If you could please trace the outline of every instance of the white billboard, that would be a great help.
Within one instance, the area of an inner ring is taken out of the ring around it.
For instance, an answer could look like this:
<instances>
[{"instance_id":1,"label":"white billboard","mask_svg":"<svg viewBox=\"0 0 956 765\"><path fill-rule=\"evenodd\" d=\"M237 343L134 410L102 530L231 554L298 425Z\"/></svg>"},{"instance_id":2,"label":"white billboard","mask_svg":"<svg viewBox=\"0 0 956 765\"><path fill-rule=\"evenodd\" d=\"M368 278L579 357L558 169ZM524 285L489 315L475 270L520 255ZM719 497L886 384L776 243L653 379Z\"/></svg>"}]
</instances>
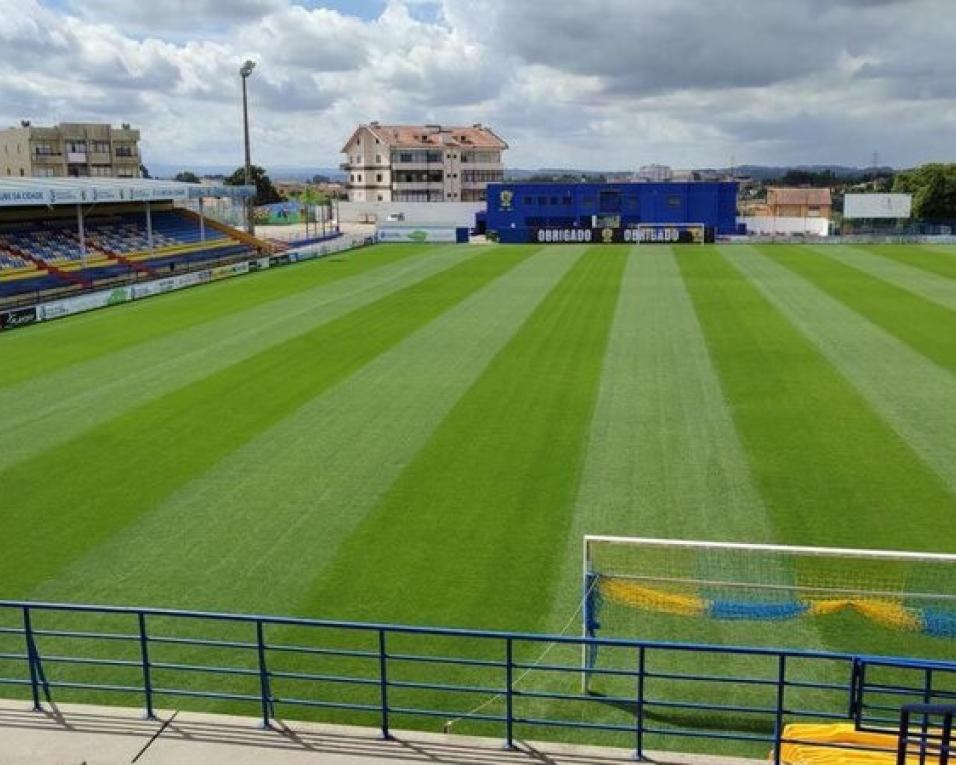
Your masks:
<instances>
[{"instance_id":1,"label":"white billboard","mask_svg":"<svg viewBox=\"0 0 956 765\"><path fill-rule=\"evenodd\" d=\"M843 219L891 219L910 218L912 209L912 195L897 193L845 194Z\"/></svg>"}]
</instances>

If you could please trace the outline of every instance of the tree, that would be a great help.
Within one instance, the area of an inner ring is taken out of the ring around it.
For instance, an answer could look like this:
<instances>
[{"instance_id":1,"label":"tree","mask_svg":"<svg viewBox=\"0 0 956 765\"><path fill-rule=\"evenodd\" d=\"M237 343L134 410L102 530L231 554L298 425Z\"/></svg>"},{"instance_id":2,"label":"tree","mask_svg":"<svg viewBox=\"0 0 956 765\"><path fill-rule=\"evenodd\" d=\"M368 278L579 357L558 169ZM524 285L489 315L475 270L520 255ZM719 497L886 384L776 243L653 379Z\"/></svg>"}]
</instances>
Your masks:
<instances>
[{"instance_id":1,"label":"tree","mask_svg":"<svg viewBox=\"0 0 956 765\"><path fill-rule=\"evenodd\" d=\"M892 188L894 192L911 193L913 197L913 216L919 220L942 221L956 219L956 164L931 163L897 174Z\"/></svg>"},{"instance_id":2,"label":"tree","mask_svg":"<svg viewBox=\"0 0 956 765\"><path fill-rule=\"evenodd\" d=\"M257 193L254 201L254 205L264 205L284 200L275 188L265 169L257 165L251 165L250 170L252 183L256 186ZM244 168L240 167L232 174L224 179L224 185L243 185L245 181L245 173Z\"/></svg>"},{"instance_id":3,"label":"tree","mask_svg":"<svg viewBox=\"0 0 956 765\"><path fill-rule=\"evenodd\" d=\"M188 170L179 172L174 178L174 180L179 182L196 183L200 183L200 178L196 174Z\"/></svg>"},{"instance_id":4,"label":"tree","mask_svg":"<svg viewBox=\"0 0 956 765\"><path fill-rule=\"evenodd\" d=\"M147 167L143 164L140 164L139 167L140 173L140 177L146 179L150 179L151 177Z\"/></svg>"}]
</instances>

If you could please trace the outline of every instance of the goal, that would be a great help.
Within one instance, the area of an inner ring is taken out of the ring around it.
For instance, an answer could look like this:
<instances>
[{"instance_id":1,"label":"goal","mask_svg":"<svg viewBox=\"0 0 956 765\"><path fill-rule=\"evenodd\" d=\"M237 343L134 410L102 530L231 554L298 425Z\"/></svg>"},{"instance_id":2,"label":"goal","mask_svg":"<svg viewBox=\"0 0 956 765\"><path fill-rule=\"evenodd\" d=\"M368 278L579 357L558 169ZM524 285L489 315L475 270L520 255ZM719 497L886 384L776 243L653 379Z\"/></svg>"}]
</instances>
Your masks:
<instances>
[{"instance_id":1,"label":"goal","mask_svg":"<svg viewBox=\"0 0 956 765\"><path fill-rule=\"evenodd\" d=\"M587 535L583 547L583 636L597 637L604 610L613 606L686 619L755 622L779 622L852 613L879 628L912 632L943 639L956 639L956 555L899 551L731 543ZM598 655L594 645L585 646L582 657L584 687ZM614 636L636 638L645 636L632 634Z\"/></svg>"}]
</instances>

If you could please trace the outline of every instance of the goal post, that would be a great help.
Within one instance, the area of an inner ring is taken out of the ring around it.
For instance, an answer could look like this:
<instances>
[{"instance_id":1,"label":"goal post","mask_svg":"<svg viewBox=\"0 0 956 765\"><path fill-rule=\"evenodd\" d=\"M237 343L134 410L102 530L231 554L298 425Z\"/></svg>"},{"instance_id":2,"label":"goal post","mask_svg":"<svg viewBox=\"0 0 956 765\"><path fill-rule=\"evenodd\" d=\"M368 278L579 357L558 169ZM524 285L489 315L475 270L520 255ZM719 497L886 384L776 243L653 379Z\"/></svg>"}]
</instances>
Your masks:
<instances>
[{"instance_id":1,"label":"goal post","mask_svg":"<svg viewBox=\"0 0 956 765\"><path fill-rule=\"evenodd\" d=\"M680 618L722 621L780 622L804 618L821 618L851 611L879 628L919 633L936 638L956 639L956 554L843 548L734 543L595 535L584 536L582 564L582 634L586 639L599 636L603 611L612 606ZM582 653L582 686L586 693L590 674L597 661L597 646L585 643ZM639 638L643 635L626 634L617 637Z\"/></svg>"}]
</instances>

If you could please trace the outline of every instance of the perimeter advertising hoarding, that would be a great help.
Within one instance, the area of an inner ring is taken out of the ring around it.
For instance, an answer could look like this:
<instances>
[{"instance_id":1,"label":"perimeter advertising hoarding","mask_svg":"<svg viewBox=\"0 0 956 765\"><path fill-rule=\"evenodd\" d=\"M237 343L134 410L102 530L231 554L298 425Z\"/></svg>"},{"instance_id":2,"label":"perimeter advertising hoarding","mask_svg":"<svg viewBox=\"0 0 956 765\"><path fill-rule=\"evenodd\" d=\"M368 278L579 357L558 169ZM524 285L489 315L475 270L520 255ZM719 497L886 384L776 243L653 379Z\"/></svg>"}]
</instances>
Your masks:
<instances>
[{"instance_id":1,"label":"perimeter advertising hoarding","mask_svg":"<svg viewBox=\"0 0 956 765\"><path fill-rule=\"evenodd\" d=\"M456 228L452 227L420 226L422 227L380 227L377 232L377 238L379 242L448 242L452 243L456 242Z\"/></svg>"},{"instance_id":2,"label":"perimeter advertising hoarding","mask_svg":"<svg viewBox=\"0 0 956 765\"><path fill-rule=\"evenodd\" d=\"M529 241L536 243L571 244L581 243L593 244L631 243L638 244L658 244L699 243L705 241L706 230L704 226L694 225L645 225L638 228L568 228L550 227L530 228Z\"/></svg>"},{"instance_id":3,"label":"perimeter advertising hoarding","mask_svg":"<svg viewBox=\"0 0 956 765\"><path fill-rule=\"evenodd\" d=\"M0 313L0 330L7 329L12 329L37 322L37 310L35 305L27 308L13 309Z\"/></svg>"}]
</instances>

